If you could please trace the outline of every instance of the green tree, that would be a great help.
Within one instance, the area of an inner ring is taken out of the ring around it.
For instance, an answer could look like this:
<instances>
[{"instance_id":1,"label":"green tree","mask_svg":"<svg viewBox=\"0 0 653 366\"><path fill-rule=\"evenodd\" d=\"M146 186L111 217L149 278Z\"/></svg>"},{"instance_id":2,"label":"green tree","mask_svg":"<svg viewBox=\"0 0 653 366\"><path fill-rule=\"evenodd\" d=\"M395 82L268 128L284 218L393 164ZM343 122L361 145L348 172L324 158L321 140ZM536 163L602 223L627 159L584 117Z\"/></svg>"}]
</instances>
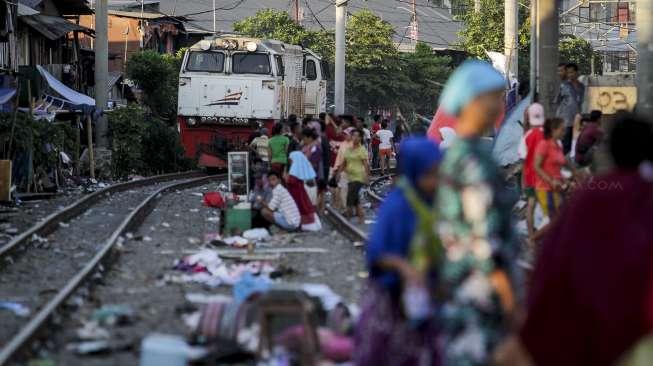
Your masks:
<instances>
[{"instance_id":1,"label":"green tree","mask_svg":"<svg viewBox=\"0 0 653 366\"><path fill-rule=\"evenodd\" d=\"M125 107L116 109L110 112L108 116L112 143L112 157L111 161L112 169L112 173L115 178L125 178L130 174L141 172L144 167L142 152L142 137L146 128L145 117L145 111L140 107L134 104L131 104Z\"/></svg>"},{"instance_id":2,"label":"green tree","mask_svg":"<svg viewBox=\"0 0 653 366\"><path fill-rule=\"evenodd\" d=\"M161 54L151 50L146 50L135 54L128 59L127 66L127 74L142 91L144 104L148 107L151 114L157 117L167 121L171 124L175 121L177 110L178 76L183 54L183 50L173 55L165 54Z\"/></svg>"},{"instance_id":3,"label":"green tree","mask_svg":"<svg viewBox=\"0 0 653 366\"><path fill-rule=\"evenodd\" d=\"M371 11L366 9L350 15L347 23L346 44L346 63L347 71L346 90L349 110L356 113L365 113L369 107L398 107L409 110L415 108L425 113L433 110L439 91L438 83L443 83L448 75L448 58L435 57L428 46L420 44L414 55L403 55L398 52L393 42L394 28ZM335 50L334 32L325 30L318 31L308 30L296 24L285 11L270 9L258 11L255 15L234 24L234 30L254 37L276 39L289 43L302 45L314 51L326 61L332 64Z\"/></svg>"},{"instance_id":4,"label":"green tree","mask_svg":"<svg viewBox=\"0 0 653 366\"><path fill-rule=\"evenodd\" d=\"M148 116L143 108L135 104L131 104L125 107L118 108L108 113L112 146L112 173L115 178L125 178L131 174L139 174L146 175L185 170L191 169L190 162L183 157L183 149L180 143L178 134L175 128L152 116Z\"/></svg>"},{"instance_id":5,"label":"green tree","mask_svg":"<svg viewBox=\"0 0 653 366\"><path fill-rule=\"evenodd\" d=\"M363 112L370 107L394 105L404 89L410 89L410 79L401 71L399 54L394 45L392 39L394 32L392 25L384 21L369 10L362 10L351 15L347 21L346 38L346 64L347 68L346 91L350 103L356 106L356 112Z\"/></svg>"},{"instance_id":6,"label":"green tree","mask_svg":"<svg viewBox=\"0 0 653 366\"><path fill-rule=\"evenodd\" d=\"M328 61L332 61L335 47L335 42L334 33L326 30L318 31L309 30L295 23L286 11L274 9L264 9L259 11L254 15L237 22L233 25L234 31L254 37L268 39L274 39L291 44L300 45L309 48Z\"/></svg>"},{"instance_id":7,"label":"green tree","mask_svg":"<svg viewBox=\"0 0 653 366\"><path fill-rule=\"evenodd\" d=\"M459 18L465 23L460 33L461 41L461 47L471 55L478 58L486 59L486 51L504 52L504 0L481 0L482 7L479 13L474 12L473 8L468 8L467 12ZM586 40L572 36L562 36L560 43L560 61L574 62L579 65L581 73L589 73L591 68L590 59L591 61L593 53L596 61L596 53L592 51L592 47ZM519 78L522 82L529 79L530 59L530 32L531 24L529 15L530 1L526 1L519 9L519 32L518 36L519 58Z\"/></svg>"},{"instance_id":8,"label":"green tree","mask_svg":"<svg viewBox=\"0 0 653 366\"><path fill-rule=\"evenodd\" d=\"M579 72L582 74L590 74L592 71L592 67L591 63L594 62L594 65L600 65L601 61L600 55L594 51L590 43L584 39L576 37L572 35L562 35L560 40L559 47L560 54L559 56L561 61L576 63L579 67ZM595 72L600 72L601 68L597 66Z\"/></svg>"},{"instance_id":9,"label":"green tree","mask_svg":"<svg viewBox=\"0 0 653 366\"><path fill-rule=\"evenodd\" d=\"M468 7L466 13L459 18L464 22L464 26L460 33L461 41L461 47L471 55L478 58L487 59L486 51L504 52L504 30L505 26L504 21L504 0L481 0L481 11L477 13L472 7ZM519 54L518 67L519 79L524 80L528 77L530 37L530 22L528 18L528 8L519 6L519 20L518 47Z\"/></svg>"},{"instance_id":10,"label":"green tree","mask_svg":"<svg viewBox=\"0 0 653 366\"><path fill-rule=\"evenodd\" d=\"M398 58L398 52L392 40L394 29L391 24L383 20L367 8L351 15L347 21L346 36L346 43L347 49L346 55L347 65L353 67L360 67L364 68L373 67L390 68L394 67Z\"/></svg>"},{"instance_id":11,"label":"green tree","mask_svg":"<svg viewBox=\"0 0 653 366\"><path fill-rule=\"evenodd\" d=\"M450 64L452 60L448 57L443 57L434 55L432 49L426 44L420 42L416 44L414 53L402 54L402 67L406 72L413 84L409 99L406 102L411 104L409 108L421 114L432 114L438 103L438 99L443 86L447 79L451 71Z\"/></svg>"},{"instance_id":12,"label":"green tree","mask_svg":"<svg viewBox=\"0 0 653 366\"><path fill-rule=\"evenodd\" d=\"M248 17L240 21L233 24L234 31L254 37L261 38L275 39L286 43L295 44L301 44L308 36L309 32L304 28L293 21L288 13L284 11L275 9L264 9L258 11L256 15Z\"/></svg>"}]
</instances>

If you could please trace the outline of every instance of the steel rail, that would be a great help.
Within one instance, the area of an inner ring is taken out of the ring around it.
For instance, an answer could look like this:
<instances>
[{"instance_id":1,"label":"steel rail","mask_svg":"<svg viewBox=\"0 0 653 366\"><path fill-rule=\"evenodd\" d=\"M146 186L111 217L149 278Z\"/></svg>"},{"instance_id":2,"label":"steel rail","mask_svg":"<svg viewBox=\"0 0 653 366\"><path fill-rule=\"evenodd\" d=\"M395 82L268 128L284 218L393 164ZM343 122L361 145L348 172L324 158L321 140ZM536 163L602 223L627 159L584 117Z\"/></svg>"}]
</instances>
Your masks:
<instances>
[{"instance_id":1,"label":"steel rail","mask_svg":"<svg viewBox=\"0 0 653 366\"><path fill-rule=\"evenodd\" d=\"M389 175L385 175L377 178L371 181L369 187L366 192L371 201L374 203L378 204L382 202L384 198L373 190L372 187L377 184L384 180L390 179L395 175L391 174Z\"/></svg>"},{"instance_id":2,"label":"steel rail","mask_svg":"<svg viewBox=\"0 0 653 366\"><path fill-rule=\"evenodd\" d=\"M353 224L346 218L330 205L326 205L325 210L325 216L328 221L340 232L354 241L367 242L367 234Z\"/></svg>"},{"instance_id":3,"label":"steel rail","mask_svg":"<svg viewBox=\"0 0 653 366\"><path fill-rule=\"evenodd\" d=\"M104 243L97 253L76 275L65 284L50 301L41 308L38 312L0 351L0 365L4 365L15 356L18 351L25 347L38 331L64 302L83 282L87 278L94 273L95 268L106 258L120 237L129 231L137 228L154 208L159 198L170 191L192 187L204 184L209 181L226 177L224 174L194 178L178 183L168 185L157 190L150 195L128 214L118 227Z\"/></svg>"},{"instance_id":4,"label":"steel rail","mask_svg":"<svg viewBox=\"0 0 653 366\"><path fill-rule=\"evenodd\" d=\"M120 192L135 188L172 180L198 177L206 174L197 170L188 172L174 173L154 176L138 180L120 183L110 186L87 195L79 199L61 210L53 213L15 237L6 244L0 248L0 258L4 257L17 248L30 241L34 234L45 236L51 233L58 228L59 223L68 221L78 216L90 207L105 198L111 194Z\"/></svg>"},{"instance_id":5,"label":"steel rail","mask_svg":"<svg viewBox=\"0 0 653 366\"><path fill-rule=\"evenodd\" d=\"M363 242L367 242L367 234L362 230L354 225L337 210L330 205L326 205L324 218L328 221L340 232L354 241ZM383 198L377 194L370 188L367 188L367 194L373 202L379 203L383 201ZM372 180L370 187L380 181L391 177L395 170L394 168L390 168L391 175L385 175ZM380 169L370 169L372 174L380 172Z\"/></svg>"}]
</instances>

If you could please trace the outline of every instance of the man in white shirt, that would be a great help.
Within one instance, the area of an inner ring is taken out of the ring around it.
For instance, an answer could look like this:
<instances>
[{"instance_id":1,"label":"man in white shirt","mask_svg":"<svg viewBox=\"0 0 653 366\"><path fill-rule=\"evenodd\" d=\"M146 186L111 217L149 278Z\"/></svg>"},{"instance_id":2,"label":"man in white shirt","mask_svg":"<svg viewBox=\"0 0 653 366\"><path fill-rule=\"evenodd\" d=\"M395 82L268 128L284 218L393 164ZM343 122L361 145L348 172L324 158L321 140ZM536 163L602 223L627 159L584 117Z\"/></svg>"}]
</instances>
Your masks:
<instances>
[{"instance_id":1,"label":"man in white shirt","mask_svg":"<svg viewBox=\"0 0 653 366\"><path fill-rule=\"evenodd\" d=\"M285 230L290 231L297 230L300 226L301 218L299 210L294 200L288 191L281 183L279 174L274 171L268 172L268 181L272 189L272 198L268 204L260 197L256 198L262 205L261 213L266 220L276 225Z\"/></svg>"},{"instance_id":2,"label":"man in white shirt","mask_svg":"<svg viewBox=\"0 0 653 366\"><path fill-rule=\"evenodd\" d=\"M392 132L388 128L388 124L387 120L383 120L381 124L381 129L375 133L380 141L379 147L380 165L382 175L386 175L386 166L387 168L387 174L389 174L389 161L393 154L393 144L392 140L394 136Z\"/></svg>"},{"instance_id":3,"label":"man in white shirt","mask_svg":"<svg viewBox=\"0 0 653 366\"><path fill-rule=\"evenodd\" d=\"M269 158L268 154L269 150L269 139L267 135L269 131L265 128L262 128L260 132L260 136L256 137L250 144L250 147L259 157L266 165L269 164Z\"/></svg>"}]
</instances>

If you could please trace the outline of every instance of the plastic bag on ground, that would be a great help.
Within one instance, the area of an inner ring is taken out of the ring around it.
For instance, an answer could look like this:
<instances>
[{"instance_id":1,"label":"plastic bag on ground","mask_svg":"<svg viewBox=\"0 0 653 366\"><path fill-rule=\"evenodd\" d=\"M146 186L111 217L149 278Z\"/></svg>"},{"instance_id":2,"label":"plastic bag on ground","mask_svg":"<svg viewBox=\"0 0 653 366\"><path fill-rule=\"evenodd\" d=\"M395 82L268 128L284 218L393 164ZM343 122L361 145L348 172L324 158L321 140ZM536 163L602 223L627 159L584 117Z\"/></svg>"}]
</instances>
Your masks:
<instances>
[{"instance_id":1,"label":"plastic bag on ground","mask_svg":"<svg viewBox=\"0 0 653 366\"><path fill-rule=\"evenodd\" d=\"M234 286L233 291L234 298L237 303L242 303L246 299L252 294L258 292L266 292L270 287L270 280L267 278L259 276L255 276L250 273L244 273L240 279Z\"/></svg>"},{"instance_id":2,"label":"plastic bag on ground","mask_svg":"<svg viewBox=\"0 0 653 366\"><path fill-rule=\"evenodd\" d=\"M217 208L224 208L225 204L224 200L222 196L219 192L208 192L204 194L203 201L206 206Z\"/></svg>"},{"instance_id":3,"label":"plastic bag on ground","mask_svg":"<svg viewBox=\"0 0 653 366\"><path fill-rule=\"evenodd\" d=\"M271 238L270 234L267 229L263 228L254 228L243 232L243 238L247 239L248 240L256 242L259 241L265 241Z\"/></svg>"},{"instance_id":4,"label":"plastic bag on ground","mask_svg":"<svg viewBox=\"0 0 653 366\"><path fill-rule=\"evenodd\" d=\"M301 230L303 231L307 231L312 232L319 231L322 229L322 225L318 215L314 213L315 220L313 223L309 224L305 224L301 226Z\"/></svg>"}]
</instances>

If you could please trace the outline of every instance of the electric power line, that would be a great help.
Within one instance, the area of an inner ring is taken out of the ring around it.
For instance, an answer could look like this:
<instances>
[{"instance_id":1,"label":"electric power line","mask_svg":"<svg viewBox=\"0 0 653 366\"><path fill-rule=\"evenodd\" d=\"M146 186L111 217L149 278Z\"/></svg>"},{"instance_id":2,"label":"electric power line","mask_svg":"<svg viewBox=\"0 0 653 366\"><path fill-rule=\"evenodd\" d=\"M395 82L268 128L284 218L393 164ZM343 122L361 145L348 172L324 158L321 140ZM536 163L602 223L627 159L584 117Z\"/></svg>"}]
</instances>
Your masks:
<instances>
[{"instance_id":1,"label":"electric power line","mask_svg":"<svg viewBox=\"0 0 653 366\"><path fill-rule=\"evenodd\" d=\"M317 17L316 15L311 8L309 4L308 0L304 0L305 4L312 16L316 21L318 24L322 29L322 30L326 30L326 29Z\"/></svg>"},{"instance_id":2,"label":"electric power line","mask_svg":"<svg viewBox=\"0 0 653 366\"><path fill-rule=\"evenodd\" d=\"M247 0L237 0L232 6L228 7L222 6L224 7L219 7L214 9L190 13L182 15L183 16L190 16L204 14L213 12L219 10L233 10L240 6L240 5L246 1Z\"/></svg>"}]
</instances>

